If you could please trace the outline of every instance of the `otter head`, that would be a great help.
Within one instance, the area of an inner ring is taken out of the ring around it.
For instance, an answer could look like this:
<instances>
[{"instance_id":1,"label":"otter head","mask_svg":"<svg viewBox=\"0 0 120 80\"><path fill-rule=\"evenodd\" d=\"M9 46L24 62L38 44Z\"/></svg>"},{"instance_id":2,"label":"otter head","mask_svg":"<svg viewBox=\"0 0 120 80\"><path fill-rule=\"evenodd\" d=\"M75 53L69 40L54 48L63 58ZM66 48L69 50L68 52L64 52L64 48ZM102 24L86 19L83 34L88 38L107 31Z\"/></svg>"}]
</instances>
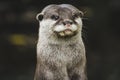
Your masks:
<instances>
[{"instance_id":1,"label":"otter head","mask_svg":"<svg viewBox=\"0 0 120 80\"><path fill-rule=\"evenodd\" d=\"M41 36L43 32L43 34L47 34L43 36L48 36L49 34L49 38L51 36L57 37L55 36L60 37L71 37L77 35L80 31L81 33L82 26L82 22L81 18L83 15L83 13L75 7L71 5L67 4L56 5L54 4L52 5L50 5L44 8L43 11L36 16L37 20L39 20L40 26L40 32Z\"/></svg>"}]
</instances>

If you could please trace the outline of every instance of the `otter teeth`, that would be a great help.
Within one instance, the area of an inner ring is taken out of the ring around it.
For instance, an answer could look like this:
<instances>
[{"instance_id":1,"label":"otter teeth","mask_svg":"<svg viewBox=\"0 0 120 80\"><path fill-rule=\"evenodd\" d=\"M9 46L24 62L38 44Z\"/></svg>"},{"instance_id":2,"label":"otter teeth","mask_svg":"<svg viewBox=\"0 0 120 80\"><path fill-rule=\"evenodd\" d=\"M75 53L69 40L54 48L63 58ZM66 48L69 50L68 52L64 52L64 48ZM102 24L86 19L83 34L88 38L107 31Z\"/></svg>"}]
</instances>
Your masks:
<instances>
[{"instance_id":1,"label":"otter teeth","mask_svg":"<svg viewBox=\"0 0 120 80\"><path fill-rule=\"evenodd\" d=\"M64 32L60 32L59 35L61 36L65 36Z\"/></svg>"},{"instance_id":2,"label":"otter teeth","mask_svg":"<svg viewBox=\"0 0 120 80\"><path fill-rule=\"evenodd\" d=\"M70 30L64 30L66 31L59 32L60 37L61 36L72 35L74 33Z\"/></svg>"}]
</instances>

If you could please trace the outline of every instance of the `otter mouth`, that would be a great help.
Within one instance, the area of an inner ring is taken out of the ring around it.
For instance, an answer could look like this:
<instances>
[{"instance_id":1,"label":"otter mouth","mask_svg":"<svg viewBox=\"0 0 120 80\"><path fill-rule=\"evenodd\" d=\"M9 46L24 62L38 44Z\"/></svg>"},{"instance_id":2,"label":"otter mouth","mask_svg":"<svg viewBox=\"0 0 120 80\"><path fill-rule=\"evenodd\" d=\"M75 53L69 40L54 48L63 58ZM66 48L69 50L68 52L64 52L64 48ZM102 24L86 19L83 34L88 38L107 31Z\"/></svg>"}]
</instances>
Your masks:
<instances>
[{"instance_id":1,"label":"otter mouth","mask_svg":"<svg viewBox=\"0 0 120 80\"><path fill-rule=\"evenodd\" d=\"M57 33L58 36L61 37L70 37L74 36L77 32L78 31L73 31L69 29L66 29L66 30L58 32L54 32Z\"/></svg>"}]
</instances>

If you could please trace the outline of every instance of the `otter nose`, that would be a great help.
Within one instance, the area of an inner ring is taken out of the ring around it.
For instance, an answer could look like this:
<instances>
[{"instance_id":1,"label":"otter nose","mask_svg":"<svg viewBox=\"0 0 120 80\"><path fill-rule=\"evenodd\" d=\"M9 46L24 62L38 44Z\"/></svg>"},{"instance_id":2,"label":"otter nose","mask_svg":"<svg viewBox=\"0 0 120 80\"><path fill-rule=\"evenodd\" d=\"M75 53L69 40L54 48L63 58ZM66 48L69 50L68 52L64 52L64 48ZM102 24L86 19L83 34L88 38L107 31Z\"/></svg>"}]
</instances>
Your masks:
<instances>
[{"instance_id":1,"label":"otter nose","mask_svg":"<svg viewBox=\"0 0 120 80\"><path fill-rule=\"evenodd\" d=\"M67 25L72 25L74 23L72 21L68 20L62 22L64 23L62 24Z\"/></svg>"}]
</instances>

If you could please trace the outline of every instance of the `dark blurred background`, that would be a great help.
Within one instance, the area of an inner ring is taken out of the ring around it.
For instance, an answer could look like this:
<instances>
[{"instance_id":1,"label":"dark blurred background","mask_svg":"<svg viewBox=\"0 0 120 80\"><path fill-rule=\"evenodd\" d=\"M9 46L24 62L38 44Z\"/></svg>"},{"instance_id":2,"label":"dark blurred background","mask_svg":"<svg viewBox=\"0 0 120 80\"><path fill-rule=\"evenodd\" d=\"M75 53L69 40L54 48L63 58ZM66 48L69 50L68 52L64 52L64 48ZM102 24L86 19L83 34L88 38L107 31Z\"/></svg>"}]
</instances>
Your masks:
<instances>
[{"instance_id":1,"label":"dark blurred background","mask_svg":"<svg viewBox=\"0 0 120 80\"><path fill-rule=\"evenodd\" d=\"M35 18L37 13L41 11L46 5L55 3L56 4L66 3L71 4L75 6L84 12L85 14L83 21L84 23L83 34L83 38L85 43L87 55L87 67L88 79L91 80L120 80L120 41L120 0L0 0L0 80L33 80L36 62L36 46L38 35L38 23L36 19Z\"/></svg>"}]
</instances>

